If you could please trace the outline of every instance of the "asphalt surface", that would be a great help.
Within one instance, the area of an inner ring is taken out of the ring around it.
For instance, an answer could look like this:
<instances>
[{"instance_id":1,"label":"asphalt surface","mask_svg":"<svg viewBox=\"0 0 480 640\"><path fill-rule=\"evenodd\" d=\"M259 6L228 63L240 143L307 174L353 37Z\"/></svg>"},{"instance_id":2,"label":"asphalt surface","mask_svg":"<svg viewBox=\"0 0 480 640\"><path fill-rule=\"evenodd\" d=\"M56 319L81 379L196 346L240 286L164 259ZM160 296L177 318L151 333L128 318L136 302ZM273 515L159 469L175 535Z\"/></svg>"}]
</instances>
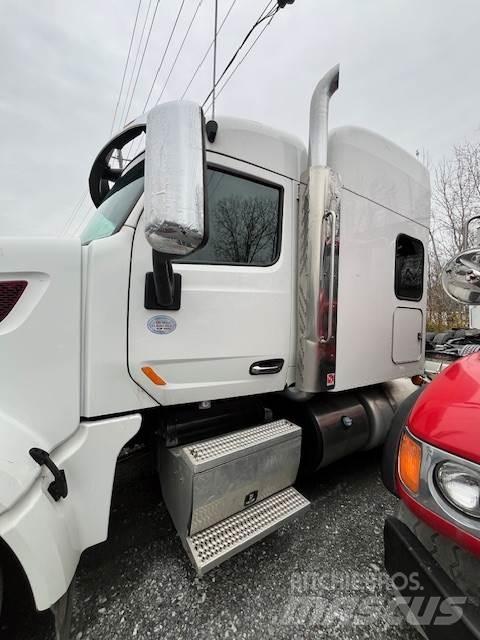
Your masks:
<instances>
[{"instance_id":1,"label":"asphalt surface","mask_svg":"<svg viewBox=\"0 0 480 640\"><path fill-rule=\"evenodd\" d=\"M379 476L379 453L371 452L349 458L300 483L298 488L312 501L312 508L302 519L291 523L199 579L191 567L159 495L158 485L154 477L141 477L132 482L121 481L114 490L109 540L85 552L80 562L75 585L75 606L72 640L84 640L218 638L305 638L414 640L419 636L392 607L392 597L383 568L382 528L385 516L393 512L396 501L382 486ZM24 598L9 605L0 636L12 640L51 640L54 636L50 614L29 613Z\"/></svg>"}]
</instances>

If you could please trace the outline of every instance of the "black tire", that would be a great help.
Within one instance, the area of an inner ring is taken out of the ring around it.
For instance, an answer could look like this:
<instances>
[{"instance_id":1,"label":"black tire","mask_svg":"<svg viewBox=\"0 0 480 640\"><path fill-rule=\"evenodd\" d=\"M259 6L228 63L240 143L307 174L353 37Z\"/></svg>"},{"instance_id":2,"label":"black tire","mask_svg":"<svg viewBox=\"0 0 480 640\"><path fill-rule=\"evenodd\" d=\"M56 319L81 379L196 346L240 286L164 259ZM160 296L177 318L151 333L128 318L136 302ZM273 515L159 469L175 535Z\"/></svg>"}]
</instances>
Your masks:
<instances>
[{"instance_id":1,"label":"black tire","mask_svg":"<svg viewBox=\"0 0 480 640\"><path fill-rule=\"evenodd\" d=\"M478 607L480 603L480 560L461 548L452 541L436 532L418 518L406 507L404 503L399 503L395 516L405 524L428 551L448 576L452 579L474 606Z\"/></svg>"},{"instance_id":2,"label":"black tire","mask_svg":"<svg viewBox=\"0 0 480 640\"><path fill-rule=\"evenodd\" d=\"M393 417L389 429L384 445L383 449L381 465L381 474L384 485L390 492L396 495L396 464L401 434L405 425L409 414L418 397L424 390L424 385L415 391L402 402Z\"/></svg>"},{"instance_id":3,"label":"black tire","mask_svg":"<svg viewBox=\"0 0 480 640\"><path fill-rule=\"evenodd\" d=\"M449 331L445 332L437 333L432 342L435 344L442 345L446 343L450 340L454 338L454 334L455 335L453 331Z\"/></svg>"}]
</instances>

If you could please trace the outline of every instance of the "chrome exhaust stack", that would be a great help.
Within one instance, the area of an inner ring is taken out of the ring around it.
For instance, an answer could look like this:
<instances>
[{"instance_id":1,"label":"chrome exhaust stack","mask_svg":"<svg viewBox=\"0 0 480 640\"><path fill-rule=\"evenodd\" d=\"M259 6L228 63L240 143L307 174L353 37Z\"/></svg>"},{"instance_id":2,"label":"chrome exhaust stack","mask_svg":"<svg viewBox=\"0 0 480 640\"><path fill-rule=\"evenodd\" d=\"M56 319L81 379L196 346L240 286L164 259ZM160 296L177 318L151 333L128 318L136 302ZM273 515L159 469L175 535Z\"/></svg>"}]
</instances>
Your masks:
<instances>
[{"instance_id":1,"label":"chrome exhaust stack","mask_svg":"<svg viewBox=\"0 0 480 640\"><path fill-rule=\"evenodd\" d=\"M337 64L324 75L317 85L312 96L310 108L309 151L309 166L327 166L328 128L329 103L331 98L338 88L339 84L339 65Z\"/></svg>"},{"instance_id":2,"label":"chrome exhaust stack","mask_svg":"<svg viewBox=\"0 0 480 640\"><path fill-rule=\"evenodd\" d=\"M298 247L297 352L297 371L295 388L290 392L294 395L300 393L299 398L306 399L311 394L334 389L336 370L336 341L338 273L340 206L340 179L327 165L329 102L339 85L339 66L335 65L317 84L312 97L310 111L309 156L309 170L303 180L307 185L299 222Z\"/></svg>"}]
</instances>

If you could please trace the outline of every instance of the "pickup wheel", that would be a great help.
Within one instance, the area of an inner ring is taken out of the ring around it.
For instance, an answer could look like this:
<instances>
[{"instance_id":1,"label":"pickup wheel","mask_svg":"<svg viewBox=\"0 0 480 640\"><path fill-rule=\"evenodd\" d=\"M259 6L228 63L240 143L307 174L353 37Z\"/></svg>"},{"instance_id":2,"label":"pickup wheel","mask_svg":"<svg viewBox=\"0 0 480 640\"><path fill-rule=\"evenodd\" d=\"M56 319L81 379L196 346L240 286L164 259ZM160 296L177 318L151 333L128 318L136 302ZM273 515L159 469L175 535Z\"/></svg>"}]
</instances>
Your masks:
<instances>
[{"instance_id":1,"label":"pickup wheel","mask_svg":"<svg viewBox=\"0 0 480 640\"><path fill-rule=\"evenodd\" d=\"M428 551L445 572L455 583L475 606L480 606L480 559L468 553L449 539L436 532L415 516L404 504L400 503L395 516L406 525Z\"/></svg>"}]
</instances>

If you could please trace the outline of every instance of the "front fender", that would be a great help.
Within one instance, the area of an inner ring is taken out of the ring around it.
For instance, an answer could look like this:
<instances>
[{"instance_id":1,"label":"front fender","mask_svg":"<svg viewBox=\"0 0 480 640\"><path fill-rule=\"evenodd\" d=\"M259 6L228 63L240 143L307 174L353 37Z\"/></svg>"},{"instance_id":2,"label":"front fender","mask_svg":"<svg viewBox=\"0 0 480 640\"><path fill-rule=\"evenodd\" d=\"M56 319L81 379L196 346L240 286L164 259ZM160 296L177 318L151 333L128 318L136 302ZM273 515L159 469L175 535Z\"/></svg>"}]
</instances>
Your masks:
<instances>
[{"instance_id":1,"label":"front fender","mask_svg":"<svg viewBox=\"0 0 480 640\"><path fill-rule=\"evenodd\" d=\"M107 539L111 497L116 461L121 448L140 429L141 415L135 414L126 416L89 422L82 422L72 437L51 453L51 457L57 466L65 471L68 488L68 497L55 502L46 489L54 478L44 466L39 477L25 494L12 506L0 516L0 536L16 556L22 566L29 581L37 609L42 610L49 608L65 593L74 575L80 556L84 549Z\"/></svg>"}]
</instances>

